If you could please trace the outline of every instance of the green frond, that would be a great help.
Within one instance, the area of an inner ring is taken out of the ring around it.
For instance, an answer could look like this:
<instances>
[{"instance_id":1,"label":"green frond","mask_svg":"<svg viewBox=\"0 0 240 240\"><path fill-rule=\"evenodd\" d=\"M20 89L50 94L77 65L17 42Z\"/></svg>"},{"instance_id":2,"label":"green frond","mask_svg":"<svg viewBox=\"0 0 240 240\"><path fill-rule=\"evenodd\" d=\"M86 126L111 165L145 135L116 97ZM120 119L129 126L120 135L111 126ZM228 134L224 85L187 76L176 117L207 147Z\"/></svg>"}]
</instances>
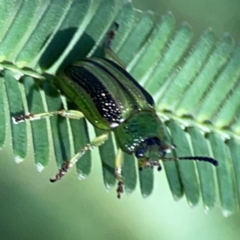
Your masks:
<instances>
[{"instance_id":1,"label":"green frond","mask_svg":"<svg viewBox=\"0 0 240 240\"><path fill-rule=\"evenodd\" d=\"M109 0L88 0L50 1L36 0L28 1L0 0L0 66L2 70L0 80L0 146L4 145L9 125L10 127L15 161L19 162L25 159L29 150L29 143L33 147L35 163L39 171L49 163L51 148L53 147L58 167L75 152L91 140L86 120L66 120L58 117L32 122L30 128L25 124L13 124L10 117L29 112L42 112L56 110L74 105L64 97L51 82L51 78L56 75L57 70L84 57L101 56L101 46L107 32L115 20L120 26L112 47L134 78L142 84L154 97L159 115L164 120L167 132L177 147L174 153L178 156L212 156L219 161L219 166L215 169L207 163L195 163L188 161L168 162L164 165L171 192L176 200L185 195L190 205L196 205L201 197L205 208L212 209L219 195L223 213L227 215L236 211L240 203L240 182L239 163L240 143L239 139L240 129L239 113L240 103L239 99L240 93L240 47L235 45L233 39L227 34L218 40L210 29L202 33L199 39L193 41L193 31L186 21L176 29L173 15L169 12L160 17L150 11L142 12L133 8L129 1ZM115 149L112 136L105 145L99 147L105 186L111 189L115 184L114 167ZM131 193L136 187L137 175L134 157L125 155L124 175L126 192ZM150 169L139 172L141 193L145 197L149 196L153 189L154 172ZM89 152L77 164L77 172L80 179L89 175L91 171L91 153ZM96 135L100 134L99 130L95 129Z\"/></svg>"}]
</instances>

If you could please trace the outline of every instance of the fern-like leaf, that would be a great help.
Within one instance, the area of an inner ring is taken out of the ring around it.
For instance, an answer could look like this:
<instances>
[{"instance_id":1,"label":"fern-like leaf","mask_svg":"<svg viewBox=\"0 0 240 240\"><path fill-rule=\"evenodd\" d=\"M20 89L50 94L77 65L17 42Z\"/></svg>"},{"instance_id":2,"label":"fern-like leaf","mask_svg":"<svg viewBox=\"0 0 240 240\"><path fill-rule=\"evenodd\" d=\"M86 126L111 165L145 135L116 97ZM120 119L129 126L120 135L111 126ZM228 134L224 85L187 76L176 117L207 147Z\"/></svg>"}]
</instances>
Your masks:
<instances>
[{"instance_id":1,"label":"fern-like leaf","mask_svg":"<svg viewBox=\"0 0 240 240\"><path fill-rule=\"evenodd\" d=\"M189 161L167 162L164 166L172 194L178 200L184 193L190 205L196 205L201 195L206 209L213 208L219 192L222 209L226 215L235 211L240 202L239 145L239 102L240 50L239 46L235 47L231 36L225 35L221 40L216 40L211 30L206 30L197 41L192 42L193 31L187 23L183 23L179 28L175 30L175 20L170 12L160 18L150 11L141 12L133 8L129 1L107 0L99 0L39 1L35 0L29 1L0 0L0 11L1 15L0 26L0 66L3 70L0 80L0 145L4 145L8 122L8 114L12 116L30 112L54 111L63 107L70 107L74 104L65 99L49 81L58 69L87 56L101 55L101 45L106 33L114 21L119 22L120 28L112 47L119 57L126 65L129 72L154 96L159 115L165 121L166 131L177 148L174 154L179 156L200 155L207 156L211 155L220 162L216 170L206 163L194 163ZM46 120L33 122L29 134L26 124L11 125L12 144L16 162L25 160L28 150L28 135L30 134L37 167L40 171L46 166L50 158L50 150L49 146L53 146L57 165L60 166L73 152L77 151L90 140L86 121L66 120L59 117L53 117ZM104 182L107 188L113 187L115 183L114 170L114 143L111 137L107 143L99 148L103 171ZM136 167L132 156L124 156L125 160L124 171L126 193L131 193L136 185ZM153 172L149 169L139 173L142 196L148 196L153 190ZM89 152L76 164L79 178L85 178L91 171L91 153ZM97 135L101 133L95 129Z\"/></svg>"}]
</instances>

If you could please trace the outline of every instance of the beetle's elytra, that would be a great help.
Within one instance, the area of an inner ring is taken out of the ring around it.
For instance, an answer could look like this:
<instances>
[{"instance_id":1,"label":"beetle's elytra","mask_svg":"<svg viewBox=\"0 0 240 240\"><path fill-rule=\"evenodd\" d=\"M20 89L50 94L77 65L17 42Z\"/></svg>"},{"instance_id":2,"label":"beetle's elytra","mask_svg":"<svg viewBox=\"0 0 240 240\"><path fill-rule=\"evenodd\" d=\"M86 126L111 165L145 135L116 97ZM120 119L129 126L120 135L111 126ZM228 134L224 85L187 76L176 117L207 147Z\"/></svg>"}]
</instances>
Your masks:
<instances>
[{"instance_id":1,"label":"beetle's elytra","mask_svg":"<svg viewBox=\"0 0 240 240\"><path fill-rule=\"evenodd\" d=\"M69 110L62 110L54 112L24 115L16 117L12 120L16 123L27 120L34 120L58 114L64 117L78 119L84 117L95 127L106 131L106 133L97 137L72 157L69 161L65 162L51 182L59 180L81 157L85 152L104 143L107 139L109 132L113 132L117 143L121 151L130 154L134 154L138 160L139 164L139 168L157 166L159 171L161 168L159 161L160 159L164 161L184 159L192 160L205 161L217 166L218 162L214 159L209 157L201 157L195 156L172 158L165 157L167 152L174 148L174 146L166 144L166 139L163 128L163 125L156 112L154 105L154 101L150 94L142 87L138 83L123 67L116 56L117 63L104 58L95 58L85 59L71 65L66 68L58 75L57 84L65 95L71 99L76 104L79 109ZM120 164L116 164L115 174L118 181L118 198L123 191L123 181ZM111 58L115 54L110 50L111 41L115 34L115 30L110 30L106 43L106 50L111 53ZM119 27L116 23L115 28Z\"/></svg>"}]
</instances>

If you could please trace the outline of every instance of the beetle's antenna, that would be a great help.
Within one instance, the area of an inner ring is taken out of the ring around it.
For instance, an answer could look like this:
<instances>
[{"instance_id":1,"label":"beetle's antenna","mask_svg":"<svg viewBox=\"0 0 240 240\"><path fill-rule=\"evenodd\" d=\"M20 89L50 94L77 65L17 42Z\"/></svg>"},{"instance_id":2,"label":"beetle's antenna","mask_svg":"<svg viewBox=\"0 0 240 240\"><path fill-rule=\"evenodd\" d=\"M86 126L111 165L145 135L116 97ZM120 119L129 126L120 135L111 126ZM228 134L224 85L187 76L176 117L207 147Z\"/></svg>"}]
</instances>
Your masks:
<instances>
[{"instance_id":1,"label":"beetle's antenna","mask_svg":"<svg viewBox=\"0 0 240 240\"><path fill-rule=\"evenodd\" d=\"M164 161L180 160L190 160L201 161L208 162L214 165L214 166L218 166L218 161L210 157L196 156L187 156L183 157L170 158L164 157L160 159Z\"/></svg>"}]
</instances>

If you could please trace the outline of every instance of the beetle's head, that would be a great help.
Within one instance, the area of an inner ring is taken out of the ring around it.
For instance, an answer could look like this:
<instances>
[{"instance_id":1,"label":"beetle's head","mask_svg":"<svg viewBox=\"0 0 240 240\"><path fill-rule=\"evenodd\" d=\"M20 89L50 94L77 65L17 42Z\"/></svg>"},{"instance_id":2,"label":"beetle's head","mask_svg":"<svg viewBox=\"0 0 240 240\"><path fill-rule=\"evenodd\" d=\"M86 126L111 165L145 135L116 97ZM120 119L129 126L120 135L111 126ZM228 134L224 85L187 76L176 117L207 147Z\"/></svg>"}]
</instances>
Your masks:
<instances>
[{"instance_id":1,"label":"beetle's head","mask_svg":"<svg viewBox=\"0 0 240 240\"><path fill-rule=\"evenodd\" d=\"M116 128L114 130L117 142L121 149L123 151L130 154L134 153L136 157L139 161L140 168L157 166L160 171L161 168L158 160L166 161L187 160L193 160L209 162L216 166L217 162L215 159L207 157L197 156L171 157L166 157L167 153L172 152L170 151L176 147L174 145L168 144L170 141L164 131L163 125L157 115L151 112L138 112L130 117Z\"/></svg>"},{"instance_id":2,"label":"beetle's head","mask_svg":"<svg viewBox=\"0 0 240 240\"><path fill-rule=\"evenodd\" d=\"M161 166L158 164L158 160L165 157L167 153L171 152L171 149L174 149L174 146L170 145L163 144L159 138L157 137L151 137L142 142L139 146L135 151L135 155L140 161L143 160L145 165L146 161L147 162L151 164Z\"/></svg>"},{"instance_id":3,"label":"beetle's head","mask_svg":"<svg viewBox=\"0 0 240 240\"><path fill-rule=\"evenodd\" d=\"M143 167L151 167L157 166L159 171L161 170L161 166L159 162L160 159L164 161L181 160L188 160L203 161L208 162L216 166L218 165L218 161L210 157L199 156L195 156L173 157L166 157L166 153L172 152L170 151L176 147L173 145L169 145L163 144L159 138L157 137L152 137L147 139L140 144L138 148L135 149L135 155L137 159L138 157L140 170Z\"/></svg>"}]
</instances>

